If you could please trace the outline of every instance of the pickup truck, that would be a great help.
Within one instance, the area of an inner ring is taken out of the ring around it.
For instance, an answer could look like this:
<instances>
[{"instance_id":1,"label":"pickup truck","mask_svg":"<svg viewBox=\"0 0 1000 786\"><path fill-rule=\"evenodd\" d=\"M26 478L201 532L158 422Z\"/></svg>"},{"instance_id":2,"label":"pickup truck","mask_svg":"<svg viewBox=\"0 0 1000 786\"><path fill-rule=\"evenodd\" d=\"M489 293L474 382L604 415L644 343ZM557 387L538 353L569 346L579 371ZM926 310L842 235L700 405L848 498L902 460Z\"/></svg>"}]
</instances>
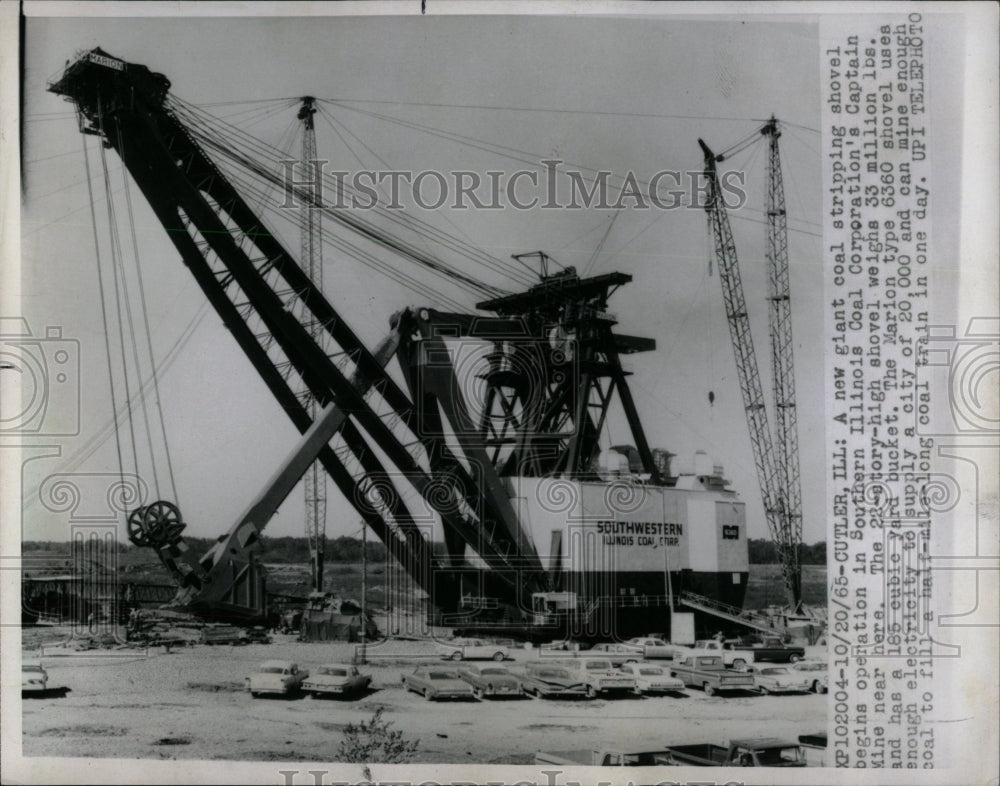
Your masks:
<instances>
[{"instance_id":1,"label":"pickup truck","mask_svg":"<svg viewBox=\"0 0 1000 786\"><path fill-rule=\"evenodd\" d=\"M747 643L737 640L718 641L719 640L700 640L695 643L694 651L719 655L727 666L738 668L754 663L793 663L802 659L805 654L804 648L784 645L778 639Z\"/></svg>"},{"instance_id":2,"label":"pickup truck","mask_svg":"<svg viewBox=\"0 0 1000 786\"><path fill-rule=\"evenodd\" d=\"M756 687L753 675L726 669L721 657L717 655L708 655L692 654L673 662L670 669L672 676L678 677L688 686L702 688L707 696L711 696L720 691L739 690L752 690Z\"/></svg>"},{"instance_id":3,"label":"pickup truck","mask_svg":"<svg viewBox=\"0 0 1000 786\"><path fill-rule=\"evenodd\" d=\"M535 764L582 766L644 766L669 765L674 763L666 750L635 752L624 752L616 750L597 750L581 749L577 750L554 752L537 752L535 756Z\"/></svg>"},{"instance_id":4,"label":"pickup truck","mask_svg":"<svg viewBox=\"0 0 1000 786\"><path fill-rule=\"evenodd\" d=\"M681 766L806 767L805 753L797 743L777 738L756 738L730 741L728 747L714 744L702 744L667 746L666 750L669 754L669 760L661 762Z\"/></svg>"}]
</instances>

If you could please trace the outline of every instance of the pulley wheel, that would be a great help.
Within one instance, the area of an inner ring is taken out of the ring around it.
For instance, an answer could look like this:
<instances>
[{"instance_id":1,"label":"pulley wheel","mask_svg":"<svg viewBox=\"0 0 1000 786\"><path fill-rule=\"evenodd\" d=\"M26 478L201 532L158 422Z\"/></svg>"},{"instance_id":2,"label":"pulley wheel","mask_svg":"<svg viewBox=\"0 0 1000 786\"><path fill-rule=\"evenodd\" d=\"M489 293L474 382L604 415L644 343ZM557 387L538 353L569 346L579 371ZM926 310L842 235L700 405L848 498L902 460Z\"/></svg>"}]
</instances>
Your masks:
<instances>
[{"instance_id":1,"label":"pulley wheel","mask_svg":"<svg viewBox=\"0 0 1000 786\"><path fill-rule=\"evenodd\" d=\"M145 505L132 511L127 520L127 533L130 541L137 546L148 546L149 542L144 524L145 510Z\"/></svg>"},{"instance_id":2,"label":"pulley wheel","mask_svg":"<svg viewBox=\"0 0 1000 786\"><path fill-rule=\"evenodd\" d=\"M129 540L136 545L157 548L175 542L180 536L185 527L178 507L171 502L161 500L139 508L130 513L127 524Z\"/></svg>"},{"instance_id":3,"label":"pulley wheel","mask_svg":"<svg viewBox=\"0 0 1000 786\"><path fill-rule=\"evenodd\" d=\"M176 541L185 527L178 506L168 501L161 500L152 503L145 508L144 521L148 539L156 546L163 545Z\"/></svg>"}]
</instances>

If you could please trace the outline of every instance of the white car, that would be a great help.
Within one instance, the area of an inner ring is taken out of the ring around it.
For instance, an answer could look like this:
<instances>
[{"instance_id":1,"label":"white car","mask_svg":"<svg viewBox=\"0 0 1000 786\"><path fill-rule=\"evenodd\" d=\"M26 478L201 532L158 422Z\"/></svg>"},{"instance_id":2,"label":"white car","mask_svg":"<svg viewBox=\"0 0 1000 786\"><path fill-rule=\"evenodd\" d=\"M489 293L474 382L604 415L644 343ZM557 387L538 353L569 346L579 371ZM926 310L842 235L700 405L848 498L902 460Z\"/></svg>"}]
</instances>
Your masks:
<instances>
[{"instance_id":1,"label":"white car","mask_svg":"<svg viewBox=\"0 0 1000 786\"><path fill-rule=\"evenodd\" d=\"M688 648L667 643L664 639L657 637L636 637L626 641L624 645L634 648L646 659L674 659L678 657L678 653L685 654L689 652Z\"/></svg>"},{"instance_id":2,"label":"white car","mask_svg":"<svg viewBox=\"0 0 1000 786\"><path fill-rule=\"evenodd\" d=\"M761 664L747 667L745 671L753 674L757 689L763 694L798 692L810 692L812 680L809 676L787 665L779 665Z\"/></svg>"},{"instance_id":3,"label":"white car","mask_svg":"<svg viewBox=\"0 0 1000 786\"><path fill-rule=\"evenodd\" d=\"M584 658L558 663L576 677L578 681L586 685L586 695L590 698L602 695L627 691L634 692L635 688L635 678L615 669L611 661L603 658Z\"/></svg>"},{"instance_id":4,"label":"white car","mask_svg":"<svg viewBox=\"0 0 1000 786\"><path fill-rule=\"evenodd\" d=\"M349 664L329 664L321 666L302 683L302 688L307 694L316 695L323 694L346 695L365 692L369 688L371 681L371 676L360 673L356 666Z\"/></svg>"},{"instance_id":5,"label":"white car","mask_svg":"<svg viewBox=\"0 0 1000 786\"><path fill-rule=\"evenodd\" d=\"M442 658L454 660L483 659L492 659L499 662L508 658L509 650L506 646L481 639L470 638L466 639L457 638L437 646Z\"/></svg>"},{"instance_id":6,"label":"white car","mask_svg":"<svg viewBox=\"0 0 1000 786\"><path fill-rule=\"evenodd\" d=\"M811 680L811 690L816 693L822 694L828 692L828 664L824 661L807 660L796 663L791 667L795 670L801 672Z\"/></svg>"},{"instance_id":7,"label":"white car","mask_svg":"<svg viewBox=\"0 0 1000 786\"><path fill-rule=\"evenodd\" d=\"M47 685L48 675L45 669L38 663L27 662L22 664L22 693L37 693L47 691Z\"/></svg>"},{"instance_id":8,"label":"white car","mask_svg":"<svg viewBox=\"0 0 1000 786\"><path fill-rule=\"evenodd\" d=\"M262 694L273 694L288 695L299 691L304 681L309 675L308 671L300 669L295 662L280 660L272 660L263 662L256 672L246 679L248 689L254 698Z\"/></svg>"},{"instance_id":9,"label":"white car","mask_svg":"<svg viewBox=\"0 0 1000 786\"><path fill-rule=\"evenodd\" d=\"M685 686L682 680L671 675L667 668L649 663L637 662L639 663L627 663L619 670L635 679L635 690L636 694L655 693L673 693L682 692Z\"/></svg>"}]
</instances>

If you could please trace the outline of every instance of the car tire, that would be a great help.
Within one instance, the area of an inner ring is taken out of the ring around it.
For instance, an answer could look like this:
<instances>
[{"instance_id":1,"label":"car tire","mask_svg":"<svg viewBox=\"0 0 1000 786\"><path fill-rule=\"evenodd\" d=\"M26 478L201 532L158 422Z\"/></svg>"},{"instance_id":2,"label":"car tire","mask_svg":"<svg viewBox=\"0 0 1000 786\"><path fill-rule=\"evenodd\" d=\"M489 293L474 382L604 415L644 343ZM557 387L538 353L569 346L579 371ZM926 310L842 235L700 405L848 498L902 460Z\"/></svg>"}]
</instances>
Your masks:
<instances>
[{"instance_id":1,"label":"car tire","mask_svg":"<svg viewBox=\"0 0 1000 786\"><path fill-rule=\"evenodd\" d=\"M796 654L792 654L789 659L791 663L796 663L800 661L802 659L800 655Z\"/></svg>"},{"instance_id":2,"label":"car tire","mask_svg":"<svg viewBox=\"0 0 1000 786\"><path fill-rule=\"evenodd\" d=\"M588 698L597 698L597 691L592 685L588 685L586 689L586 694Z\"/></svg>"},{"instance_id":3,"label":"car tire","mask_svg":"<svg viewBox=\"0 0 1000 786\"><path fill-rule=\"evenodd\" d=\"M763 695L771 695L771 693L770 689L765 686L761 686L760 689L760 693Z\"/></svg>"},{"instance_id":4,"label":"car tire","mask_svg":"<svg viewBox=\"0 0 1000 786\"><path fill-rule=\"evenodd\" d=\"M455 661L459 661L463 659L462 652L459 650L454 651L449 657L449 659Z\"/></svg>"},{"instance_id":5,"label":"car tire","mask_svg":"<svg viewBox=\"0 0 1000 786\"><path fill-rule=\"evenodd\" d=\"M715 691L714 687L710 684L706 682L707 683L703 683L703 690L706 696L710 697L715 695Z\"/></svg>"},{"instance_id":6,"label":"car tire","mask_svg":"<svg viewBox=\"0 0 1000 786\"><path fill-rule=\"evenodd\" d=\"M827 688L818 681L814 681L813 686L813 692L820 694L824 694L827 692Z\"/></svg>"},{"instance_id":7,"label":"car tire","mask_svg":"<svg viewBox=\"0 0 1000 786\"><path fill-rule=\"evenodd\" d=\"M259 693L255 691L251 691L251 697L255 699L258 698L260 694Z\"/></svg>"},{"instance_id":8,"label":"car tire","mask_svg":"<svg viewBox=\"0 0 1000 786\"><path fill-rule=\"evenodd\" d=\"M497 662L503 662L506 658L505 654L501 651L497 651L493 656L493 660Z\"/></svg>"},{"instance_id":9,"label":"car tire","mask_svg":"<svg viewBox=\"0 0 1000 786\"><path fill-rule=\"evenodd\" d=\"M738 658L733 661L733 667L738 670L742 670L747 665L746 660L742 658Z\"/></svg>"},{"instance_id":10,"label":"car tire","mask_svg":"<svg viewBox=\"0 0 1000 786\"><path fill-rule=\"evenodd\" d=\"M481 700L484 696L484 692L482 688L478 687L473 687L472 693L475 698Z\"/></svg>"}]
</instances>

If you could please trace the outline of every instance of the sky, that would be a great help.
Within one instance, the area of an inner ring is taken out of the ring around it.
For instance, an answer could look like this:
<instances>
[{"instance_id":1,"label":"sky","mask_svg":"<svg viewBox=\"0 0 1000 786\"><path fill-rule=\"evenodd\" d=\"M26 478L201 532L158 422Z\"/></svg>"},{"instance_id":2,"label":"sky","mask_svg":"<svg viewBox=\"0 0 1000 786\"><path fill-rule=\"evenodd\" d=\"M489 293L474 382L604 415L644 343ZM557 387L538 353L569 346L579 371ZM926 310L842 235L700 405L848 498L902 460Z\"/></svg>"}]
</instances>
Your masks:
<instances>
[{"instance_id":1,"label":"sky","mask_svg":"<svg viewBox=\"0 0 1000 786\"><path fill-rule=\"evenodd\" d=\"M98 46L117 57L167 75L173 94L237 125L275 147L294 142L296 98L308 94L324 99L316 130L318 152L334 169L501 170L510 173L528 166L496 151L499 146L532 162L550 158L647 180L658 170L701 170L698 137L722 150L756 130L772 113L785 125L781 145L787 198L806 543L824 539L823 423L818 66L816 28L807 22L515 17L357 18L297 19L28 19L26 47L22 296L23 313L36 337L55 325L79 350L79 434L49 439L61 453L25 464L24 540L68 538L68 513L50 500L53 480L75 472L89 493L118 472L109 378L122 390L122 367L113 350L109 373L82 138L71 107L45 88L75 53ZM590 275L622 270L635 278L610 301L622 332L656 339L656 352L626 358L630 385L651 446L667 448L687 462L697 449L711 454L746 503L749 536L767 536L716 270L709 271L710 242L702 210L416 210L412 215L509 263L509 255L539 250ZM170 497L163 471L165 450L157 419L162 414L179 503L192 535L214 536L229 528L294 444L297 433L208 305L142 197L110 150L106 159L127 265L136 264L126 217L131 207L159 389L147 402L159 475L142 472L149 485ZM763 140L719 167L746 173L747 204L731 213L765 390L768 386L764 207L766 151ZM389 315L407 305L435 305L331 247L324 250L324 292L370 347L387 333ZM295 489L268 527L268 536L303 533L302 490ZM101 244L108 245L103 173L97 141L86 136ZM327 535L357 534L359 518L330 483ZM471 309L475 300L399 259L394 264ZM455 255L448 262L501 288L514 286ZM625 441L625 420L616 412L610 422L612 445ZM298 236L285 234L286 245L296 253Z\"/></svg>"}]
</instances>

